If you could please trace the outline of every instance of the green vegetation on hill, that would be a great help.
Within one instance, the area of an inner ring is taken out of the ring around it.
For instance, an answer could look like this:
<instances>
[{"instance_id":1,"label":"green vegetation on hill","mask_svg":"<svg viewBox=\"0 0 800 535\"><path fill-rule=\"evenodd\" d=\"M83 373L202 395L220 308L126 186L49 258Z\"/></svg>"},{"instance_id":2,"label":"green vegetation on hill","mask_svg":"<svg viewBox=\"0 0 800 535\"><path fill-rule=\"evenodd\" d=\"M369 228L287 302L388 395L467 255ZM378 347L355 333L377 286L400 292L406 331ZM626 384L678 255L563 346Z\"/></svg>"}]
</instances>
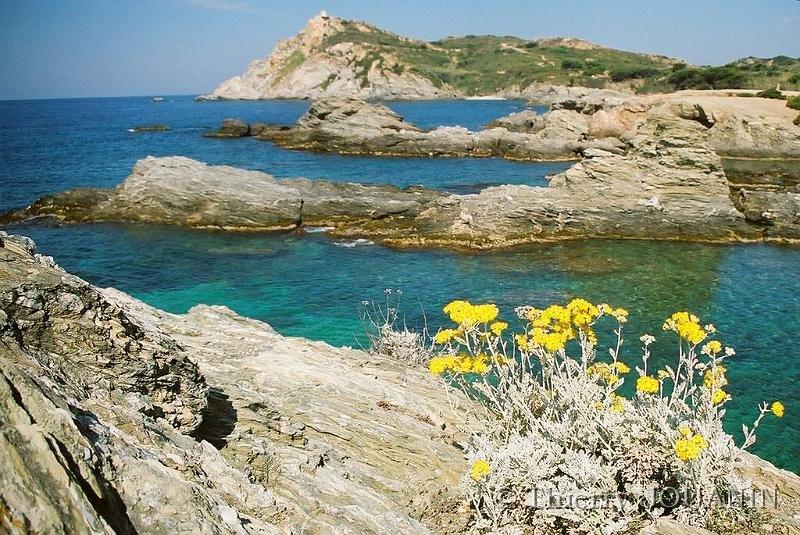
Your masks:
<instances>
[{"instance_id":1,"label":"green vegetation on hill","mask_svg":"<svg viewBox=\"0 0 800 535\"><path fill-rule=\"evenodd\" d=\"M535 82L564 85L577 85L591 87L605 87L613 83L627 83L640 92L665 91L679 89L717 89L740 88L765 89L779 85L784 88L796 88L800 82L800 59L781 56L770 59L747 58L719 67L691 67L677 59L605 48L581 41L566 39L527 40L509 36L479 36L449 37L431 43L402 37L362 23L344 21L344 30L328 36L322 44L323 49L347 41L372 47L369 59L384 64L383 57L391 56L400 63L391 70L395 72L410 71L429 79L439 88L446 83L469 95L488 94L515 87L523 88ZM359 65L359 71L365 79L369 66Z\"/></svg>"}]
</instances>

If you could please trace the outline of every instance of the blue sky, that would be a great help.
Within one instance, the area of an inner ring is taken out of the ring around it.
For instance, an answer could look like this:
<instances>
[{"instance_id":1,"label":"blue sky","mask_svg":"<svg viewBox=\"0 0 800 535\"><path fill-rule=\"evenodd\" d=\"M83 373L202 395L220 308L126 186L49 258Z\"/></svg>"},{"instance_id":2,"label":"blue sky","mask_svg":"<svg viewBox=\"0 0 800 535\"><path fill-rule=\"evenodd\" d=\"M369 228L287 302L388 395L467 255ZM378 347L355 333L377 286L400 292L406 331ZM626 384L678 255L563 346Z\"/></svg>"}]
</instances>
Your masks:
<instances>
[{"instance_id":1,"label":"blue sky","mask_svg":"<svg viewBox=\"0 0 800 535\"><path fill-rule=\"evenodd\" d=\"M620 49L667 54L699 64L720 64L747 55L766 57L782 54L800 57L800 0L676 0L657 2L642 0L506 0L391 0L331 0L326 2L293 0L0 0L0 99L23 98L173 94L193 94L211 91L220 81L241 72L251 60L268 54L278 38L291 36L303 26L306 20L323 9L334 15L365 20L398 33L427 40L449 35L488 34L516 35L521 37L574 36Z\"/></svg>"}]
</instances>

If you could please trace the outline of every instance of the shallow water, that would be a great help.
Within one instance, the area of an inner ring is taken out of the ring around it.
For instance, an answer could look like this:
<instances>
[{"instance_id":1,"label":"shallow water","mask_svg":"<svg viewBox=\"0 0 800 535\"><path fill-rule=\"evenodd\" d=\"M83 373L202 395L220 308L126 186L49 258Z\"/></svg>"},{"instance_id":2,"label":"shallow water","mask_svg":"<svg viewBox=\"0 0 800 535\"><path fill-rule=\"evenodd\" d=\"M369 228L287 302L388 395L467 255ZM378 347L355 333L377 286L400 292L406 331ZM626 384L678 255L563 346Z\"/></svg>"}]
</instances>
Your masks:
<instances>
[{"instance_id":1,"label":"shallow water","mask_svg":"<svg viewBox=\"0 0 800 535\"><path fill-rule=\"evenodd\" d=\"M728 246L664 242L592 241L531 246L517 251L465 254L443 251L398 251L364 243L344 248L323 234L243 234L195 231L157 226L86 225L55 228L29 226L7 229L33 237L42 252L53 255L62 266L99 286L114 286L160 308L179 313L198 303L223 304L242 314L269 322L281 333L324 340L337 345L357 345L364 340L357 308L364 299L384 300L384 288L403 289L401 307L410 325L436 328L446 323L440 307L454 298L497 302L508 319L514 306L525 304L541 306L579 296L628 308L632 319L626 326L628 364L632 364L638 335L646 331L658 336L654 365L669 362L675 341L660 330L663 319L676 310L688 309L718 326L722 340L738 350L729 365L731 401L727 423L729 431L739 439L741 424L753 421L757 401L782 399L788 408L785 419L766 418L754 451L783 467L800 472L800 374L793 337L800 329L800 249L761 244ZM286 151L254 140L217 140L201 138L204 127L215 128L224 116L242 117L252 121L291 122L306 109L304 102L196 103L184 97L159 105L143 99L0 102L0 209L27 203L41 194L78 186L112 186L125 178L135 160L147 154L181 154L207 161L263 170L278 175L411 184L422 183L432 187L480 189L480 185L514 182L543 183L544 174L566 167L490 160L353 158ZM522 107L522 102L393 103L408 118L429 127L441 122L473 126ZM161 122L175 128L167 133L135 134L125 131L132 125Z\"/></svg>"}]
</instances>

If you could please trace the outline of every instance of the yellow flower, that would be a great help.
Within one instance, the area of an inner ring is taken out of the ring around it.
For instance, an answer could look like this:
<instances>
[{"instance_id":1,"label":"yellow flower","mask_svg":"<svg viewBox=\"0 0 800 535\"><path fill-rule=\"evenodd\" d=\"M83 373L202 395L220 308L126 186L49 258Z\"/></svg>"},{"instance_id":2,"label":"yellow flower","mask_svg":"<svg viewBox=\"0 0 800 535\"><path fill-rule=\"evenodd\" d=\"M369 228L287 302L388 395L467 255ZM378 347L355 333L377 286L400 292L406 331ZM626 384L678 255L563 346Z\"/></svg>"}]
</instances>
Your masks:
<instances>
[{"instance_id":1,"label":"yellow flower","mask_svg":"<svg viewBox=\"0 0 800 535\"><path fill-rule=\"evenodd\" d=\"M663 325L663 330L671 330L675 332L682 338L688 341L693 345L697 345L705 339L707 334L699 322L699 318L685 311L674 313Z\"/></svg>"},{"instance_id":2,"label":"yellow flower","mask_svg":"<svg viewBox=\"0 0 800 535\"><path fill-rule=\"evenodd\" d=\"M615 368L618 373L620 373L625 374L630 372L631 370L629 366L628 366L624 363L620 361L616 361L618 362L612 364L611 366Z\"/></svg>"},{"instance_id":3,"label":"yellow flower","mask_svg":"<svg viewBox=\"0 0 800 535\"><path fill-rule=\"evenodd\" d=\"M452 356L439 356L431 359L428 367L431 372L436 375L440 375L447 371L455 371L456 365L456 357Z\"/></svg>"},{"instance_id":4,"label":"yellow flower","mask_svg":"<svg viewBox=\"0 0 800 535\"><path fill-rule=\"evenodd\" d=\"M504 330L505 331L508 327L508 323L504 322L495 322L490 325L490 329L496 336L500 336Z\"/></svg>"},{"instance_id":5,"label":"yellow flower","mask_svg":"<svg viewBox=\"0 0 800 535\"><path fill-rule=\"evenodd\" d=\"M625 409L623 403L625 398L615 393L612 393L611 396L612 401L611 410L618 413L623 413Z\"/></svg>"},{"instance_id":6,"label":"yellow flower","mask_svg":"<svg viewBox=\"0 0 800 535\"><path fill-rule=\"evenodd\" d=\"M638 392L649 394L653 394L659 391L660 384L658 380L654 378L648 376L638 377L636 384L636 388Z\"/></svg>"},{"instance_id":7,"label":"yellow flower","mask_svg":"<svg viewBox=\"0 0 800 535\"><path fill-rule=\"evenodd\" d=\"M443 329L436 334L434 338L434 342L438 344L445 344L458 335L460 331L456 329Z\"/></svg>"},{"instance_id":8,"label":"yellow flower","mask_svg":"<svg viewBox=\"0 0 800 535\"><path fill-rule=\"evenodd\" d=\"M525 335L521 334L517 334L515 337L515 341L518 348L522 351L528 351L530 347L528 339Z\"/></svg>"},{"instance_id":9,"label":"yellow flower","mask_svg":"<svg viewBox=\"0 0 800 535\"><path fill-rule=\"evenodd\" d=\"M482 374L488 372L490 368L489 361L490 363L491 359L488 355L481 354L472 360L471 372L476 373Z\"/></svg>"},{"instance_id":10,"label":"yellow flower","mask_svg":"<svg viewBox=\"0 0 800 535\"><path fill-rule=\"evenodd\" d=\"M687 436L691 434L692 432L690 427L688 426L684 426L678 429L679 433L683 436Z\"/></svg>"},{"instance_id":11,"label":"yellow flower","mask_svg":"<svg viewBox=\"0 0 800 535\"><path fill-rule=\"evenodd\" d=\"M710 356L718 353L722 351L722 346L720 342L715 340L711 340L703 346L701 351L702 353Z\"/></svg>"},{"instance_id":12,"label":"yellow flower","mask_svg":"<svg viewBox=\"0 0 800 535\"><path fill-rule=\"evenodd\" d=\"M474 462L472 466L471 476L474 481L479 481L488 475L490 471L490 464L486 460L480 459Z\"/></svg>"},{"instance_id":13,"label":"yellow flower","mask_svg":"<svg viewBox=\"0 0 800 535\"><path fill-rule=\"evenodd\" d=\"M725 376L727 369L723 366L719 365L704 373L704 379L703 381L704 387L710 390L716 388L721 388L728 384L727 378Z\"/></svg>"},{"instance_id":14,"label":"yellow flower","mask_svg":"<svg viewBox=\"0 0 800 535\"><path fill-rule=\"evenodd\" d=\"M701 451L707 447L707 441L702 435L697 434L690 437L678 439L674 444L674 449L677 457L684 461L692 460L698 458Z\"/></svg>"},{"instance_id":15,"label":"yellow flower","mask_svg":"<svg viewBox=\"0 0 800 535\"><path fill-rule=\"evenodd\" d=\"M611 315L617 319L621 323L627 322L629 313L628 311L622 308L617 308L611 312Z\"/></svg>"},{"instance_id":16,"label":"yellow flower","mask_svg":"<svg viewBox=\"0 0 800 535\"><path fill-rule=\"evenodd\" d=\"M728 394L721 389L719 389L714 391L711 400L714 405L720 404L728 398Z\"/></svg>"},{"instance_id":17,"label":"yellow flower","mask_svg":"<svg viewBox=\"0 0 800 535\"><path fill-rule=\"evenodd\" d=\"M781 418L783 417L784 413L784 405L779 401L774 401L771 406L771 410L776 417Z\"/></svg>"},{"instance_id":18,"label":"yellow flower","mask_svg":"<svg viewBox=\"0 0 800 535\"><path fill-rule=\"evenodd\" d=\"M465 327L470 327L478 323L488 323L495 319L499 313L497 306L493 304L489 304L473 305L467 301L461 300L457 300L451 302L442 309L450 318L453 322Z\"/></svg>"},{"instance_id":19,"label":"yellow flower","mask_svg":"<svg viewBox=\"0 0 800 535\"><path fill-rule=\"evenodd\" d=\"M658 370L657 375L659 379L665 379L669 377L670 377L670 373L668 371L664 370Z\"/></svg>"}]
</instances>

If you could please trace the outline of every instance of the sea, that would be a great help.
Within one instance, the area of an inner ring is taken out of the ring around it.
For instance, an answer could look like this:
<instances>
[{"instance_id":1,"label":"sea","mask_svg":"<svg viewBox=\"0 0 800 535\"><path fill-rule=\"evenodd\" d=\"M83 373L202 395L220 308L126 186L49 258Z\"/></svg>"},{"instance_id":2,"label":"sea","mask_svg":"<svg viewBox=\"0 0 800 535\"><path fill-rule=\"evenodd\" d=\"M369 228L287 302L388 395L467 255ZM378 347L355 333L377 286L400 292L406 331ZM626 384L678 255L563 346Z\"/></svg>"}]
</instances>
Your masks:
<instances>
[{"instance_id":1,"label":"sea","mask_svg":"<svg viewBox=\"0 0 800 535\"><path fill-rule=\"evenodd\" d=\"M326 233L233 233L136 224L93 224L52 227L27 224L2 229L32 237L41 252L52 256L62 267L101 287L115 287L168 312L181 313L200 303L227 306L238 313L267 322L282 334L325 341L336 346L366 347L369 322L363 319L365 310L396 308L404 325L433 332L448 321L440 309L452 299L498 303L502 317L513 322L515 306L530 305L541 307L579 297L629 309L630 321L624 326L624 359L632 366L639 351L639 335L646 332L657 336L651 367L675 362L675 336L662 331L662 322L673 312L686 309L717 326L720 340L737 351L728 363L731 400L727 405L726 428L741 443L741 424L750 425L758 413L758 402L780 400L786 405L785 418L764 418L753 452L788 470L800 471L800 248L769 244L724 245L671 242L595 240L533 245L506 251L468 253L445 250L396 250L368 242L331 239ZM419 185L468 195L497 184L547 185L547 176L567 169L570 163L535 163L488 159L358 157L291 151L254 139L215 139L202 137L229 116L251 122L291 124L307 110L307 101L198 102L191 96L168 96L158 103L147 97L0 101L0 212L29 204L40 196L78 187L113 187L124 180L137 160L147 156L185 156L206 162L262 171L283 178L301 177L405 186ZM390 107L418 126L458 125L476 130L495 118L520 110L544 111L520 101L456 101L390 102ZM133 132L135 125L163 124L171 128L164 132ZM611 343L610 322L601 337L601 345Z\"/></svg>"}]
</instances>

